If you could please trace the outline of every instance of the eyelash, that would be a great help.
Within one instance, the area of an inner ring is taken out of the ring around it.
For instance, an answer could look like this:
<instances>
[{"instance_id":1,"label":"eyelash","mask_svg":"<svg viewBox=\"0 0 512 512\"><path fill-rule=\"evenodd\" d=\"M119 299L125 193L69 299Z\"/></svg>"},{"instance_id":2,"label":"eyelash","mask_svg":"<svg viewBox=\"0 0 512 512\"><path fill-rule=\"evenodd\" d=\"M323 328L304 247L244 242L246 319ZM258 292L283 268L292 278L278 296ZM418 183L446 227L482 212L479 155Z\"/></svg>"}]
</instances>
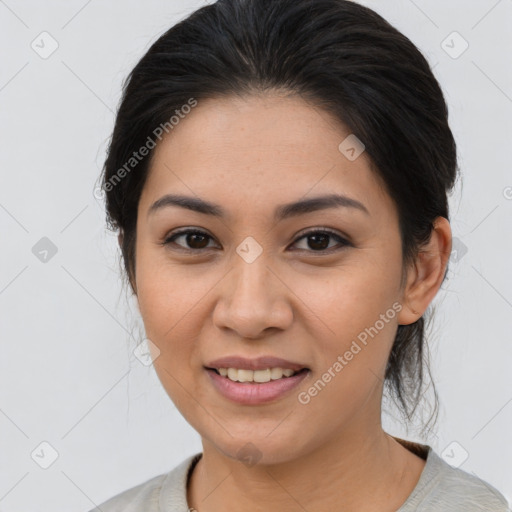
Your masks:
<instances>
[{"instance_id":1,"label":"eyelash","mask_svg":"<svg viewBox=\"0 0 512 512\"><path fill-rule=\"evenodd\" d=\"M318 251L303 249L299 249L297 250L313 253L327 253L329 254L334 251L340 250L348 246L353 246L347 239L342 237L336 232L328 228L320 228L302 233L299 237L295 239L292 245L303 239L313 235L322 234L329 235L337 240L342 246L337 248L333 247L326 249L316 250ZM213 239L208 233L197 229L183 229L170 234L165 239L160 245L167 246L174 242L174 240L184 235L192 234L203 235ZM179 250L190 253L196 253L205 251L211 248L196 249L186 248L178 245Z\"/></svg>"}]
</instances>

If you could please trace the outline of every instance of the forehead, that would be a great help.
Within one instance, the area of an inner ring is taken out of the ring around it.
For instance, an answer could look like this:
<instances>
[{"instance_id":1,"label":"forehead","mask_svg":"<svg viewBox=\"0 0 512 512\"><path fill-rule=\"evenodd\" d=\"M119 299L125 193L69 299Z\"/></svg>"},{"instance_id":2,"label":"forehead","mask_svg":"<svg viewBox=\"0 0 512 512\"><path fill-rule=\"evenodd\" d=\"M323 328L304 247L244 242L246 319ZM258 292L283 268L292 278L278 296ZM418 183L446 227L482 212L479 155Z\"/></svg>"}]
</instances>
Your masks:
<instances>
[{"instance_id":1,"label":"forehead","mask_svg":"<svg viewBox=\"0 0 512 512\"><path fill-rule=\"evenodd\" d=\"M371 168L369 160L364 152L353 162L340 152L339 145L351 133L346 127L326 112L306 102L298 96L275 95L213 98L198 101L197 106L184 116L157 145L141 201L146 208L162 194L177 191L223 202L234 203L254 202L279 204L305 197L335 192L345 194L364 203L370 211L377 209L379 202L383 208L394 208Z\"/></svg>"}]
</instances>

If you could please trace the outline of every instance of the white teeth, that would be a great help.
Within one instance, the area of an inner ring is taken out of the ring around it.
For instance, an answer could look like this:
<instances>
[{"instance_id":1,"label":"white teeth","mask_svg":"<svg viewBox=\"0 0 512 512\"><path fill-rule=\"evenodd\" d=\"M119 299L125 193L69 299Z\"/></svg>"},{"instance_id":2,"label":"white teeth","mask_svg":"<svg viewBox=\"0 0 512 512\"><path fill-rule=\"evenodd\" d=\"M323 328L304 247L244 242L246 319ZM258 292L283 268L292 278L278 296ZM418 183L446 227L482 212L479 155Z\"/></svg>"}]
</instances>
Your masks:
<instances>
[{"instance_id":1,"label":"white teeth","mask_svg":"<svg viewBox=\"0 0 512 512\"><path fill-rule=\"evenodd\" d=\"M287 377L291 376L294 373L293 370L287 369L276 368L272 368L271 371L271 376L272 380L276 380L277 379L282 378L283 375Z\"/></svg>"},{"instance_id":2,"label":"white teeth","mask_svg":"<svg viewBox=\"0 0 512 512\"><path fill-rule=\"evenodd\" d=\"M240 369L238 370L237 371L238 375L237 380L240 382L245 382L249 381L249 382L254 380L253 377L254 372L251 370L244 370ZM229 368L228 373L230 369ZM228 375L229 377L229 372Z\"/></svg>"},{"instance_id":3,"label":"white teeth","mask_svg":"<svg viewBox=\"0 0 512 512\"><path fill-rule=\"evenodd\" d=\"M243 369L227 368L221 368L217 369L221 376L226 377L235 382L252 382L263 383L279 379L283 377L290 377L296 372L290 369L274 368L270 368L263 370L255 370L257 371Z\"/></svg>"},{"instance_id":4,"label":"white teeth","mask_svg":"<svg viewBox=\"0 0 512 512\"><path fill-rule=\"evenodd\" d=\"M264 370L258 370L253 372L253 381L256 382L260 383L269 382L271 379L271 369L266 369Z\"/></svg>"}]
</instances>

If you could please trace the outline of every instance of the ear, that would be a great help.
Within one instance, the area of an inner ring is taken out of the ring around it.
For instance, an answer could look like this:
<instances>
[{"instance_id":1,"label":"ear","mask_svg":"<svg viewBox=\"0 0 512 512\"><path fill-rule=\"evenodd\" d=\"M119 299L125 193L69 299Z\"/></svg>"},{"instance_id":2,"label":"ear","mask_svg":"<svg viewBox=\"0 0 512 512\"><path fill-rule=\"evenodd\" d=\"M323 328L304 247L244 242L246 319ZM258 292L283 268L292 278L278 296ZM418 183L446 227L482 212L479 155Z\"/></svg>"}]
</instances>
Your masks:
<instances>
[{"instance_id":1,"label":"ear","mask_svg":"<svg viewBox=\"0 0 512 512\"><path fill-rule=\"evenodd\" d=\"M434 222L430 239L427 244L421 247L415 262L408 271L407 278L407 283L404 290L402 304L403 308L398 315L398 325L407 325L415 322L421 317L437 293L443 281L452 248L452 236L449 221L443 217L437 217Z\"/></svg>"}]
</instances>

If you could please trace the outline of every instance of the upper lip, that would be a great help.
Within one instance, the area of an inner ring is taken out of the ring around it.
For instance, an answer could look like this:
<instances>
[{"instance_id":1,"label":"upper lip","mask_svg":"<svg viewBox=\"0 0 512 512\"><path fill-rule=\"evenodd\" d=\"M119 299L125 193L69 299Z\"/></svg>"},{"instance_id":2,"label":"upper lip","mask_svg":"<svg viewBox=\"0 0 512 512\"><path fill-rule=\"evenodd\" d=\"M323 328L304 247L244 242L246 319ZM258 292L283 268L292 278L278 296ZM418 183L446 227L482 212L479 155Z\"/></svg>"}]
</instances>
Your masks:
<instances>
[{"instance_id":1,"label":"upper lip","mask_svg":"<svg viewBox=\"0 0 512 512\"><path fill-rule=\"evenodd\" d=\"M215 369L224 368L230 368L252 370L262 370L270 368L275 368L290 369L294 371L298 371L308 367L300 363L292 362L281 358L270 356L263 356L251 359L233 355L220 358L212 361L207 364L206 367Z\"/></svg>"}]
</instances>

